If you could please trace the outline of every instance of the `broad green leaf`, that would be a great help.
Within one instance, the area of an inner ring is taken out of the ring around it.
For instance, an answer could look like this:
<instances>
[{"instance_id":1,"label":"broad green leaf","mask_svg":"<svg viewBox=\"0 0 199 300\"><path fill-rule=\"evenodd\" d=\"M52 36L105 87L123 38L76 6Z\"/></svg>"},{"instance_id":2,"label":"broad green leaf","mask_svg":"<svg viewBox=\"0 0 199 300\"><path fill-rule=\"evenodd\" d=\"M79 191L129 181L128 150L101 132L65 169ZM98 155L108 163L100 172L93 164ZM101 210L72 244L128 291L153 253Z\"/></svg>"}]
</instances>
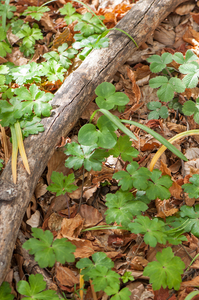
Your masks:
<instances>
[{"instance_id":1,"label":"broad green leaf","mask_svg":"<svg viewBox=\"0 0 199 300\"><path fill-rule=\"evenodd\" d=\"M74 142L73 142L66 145L67 150L64 153L67 155L73 155L69 157L68 157L65 164L68 168L74 168L75 170L79 169L83 164L85 168L85 169L89 171L92 169L95 171L100 171L102 167L102 163L108 155L108 154L105 150L101 149L95 149L99 146L96 145L92 146L86 146L80 145Z\"/></svg>"},{"instance_id":2,"label":"broad green leaf","mask_svg":"<svg viewBox=\"0 0 199 300\"><path fill-rule=\"evenodd\" d=\"M55 291L54 290L50 290L44 291L46 287L46 283L43 279L43 277L41 274L37 274L35 275L31 274L29 277L29 283L23 280L19 281L17 284L17 291L22 295L26 296L25 299L30 300L34 299L35 300L59 300L59 298Z\"/></svg>"},{"instance_id":3,"label":"broad green leaf","mask_svg":"<svg viewBox=\"0 0 199 300\"><path fill-rule=\"evenodd\" d=\"M105 212L106 218L106 222L109 224L113 222L116 222L117 224L121 224L124 226L128 226L128 225L131 221L133 218L133 216L140 215L142 211L143 211L147 210L148 206L144 203L141 201L135 199L133 195L129 192L118 191L114 194L110 194L112 193L106 195L106 205L109 209Z\"/></svg>"},{"instance_id":4,"label":"broad green leaf","mask_svg":"<svg viewBox=\"0 0 199 300\"><path fill-rule=\"evenodd\" d=\"M96 129L95 125L91 124L85 124L85 125L81 127L78 133L78 142L83 145L90 146L96 144L98 140L98 133Z\"/></svg>"},{"instance_id":5,"label":"broad green leaf","mask_svg":"<svg viewBox=\"0 0 199 300\"><path fill-rule=\"evenodd\" d=\"M182 108L182 110L184 114L189 116L193 114L194 116L194 118L195 122L199 124L199 97L198 99L197 97L196 102L194 102L190 100L185 102Z\"/></svg>"},{"instance_id":6,"label":"broad green leaf","mask_svg":"<svg viewBox=\"0 0 199 300\"><path fill-rule=\"evenodd\" d=\"M64 79L64 74L67 70L59 63L58 64L55 60L51 60L48 62L43 62L42 65L41 74L47 77L49 81L55 81L60 80L62 83Z\"/></svg>"},{"instance_id":7,"label":"broad green leaf","mask_svg":"<svg viewBox=\"0 0 199 300\"><path fill-rule=\"evenodd\" d=\"M186 88L192 88L196 87L198 83L199 73L199 64L197 62L193 61L192 62L184 64L179 67L179 71L183 74L187 74L183 79L183 83L185 84Z\"/></svg>"},{"instance_id":8,"label":"broad green leaf","mask_svg":"<svg viewBox=\"0 0 199 300\"><path fill-rule=\"evenodd\" d=\"M31 134L37 134L44 131L44 127L43 124L40 123L41 119L40 118L35 116L31 116L30 118L25 119L20 122L20 126L22 130L23 136L26 137L27 137Z\"/></svg>"},{"instance_id":9,"label":"broad green leaf","mask_svg":"<svg viewBox=\"0 0 199 300\"><path fill-rule=\"evenodd\" d=\"M139 216L133 221L135 222L128 224L129 229L132 233L139 234L137 233L144 234L144 239L145 243L151 245L149 246L154 247L158 244L156 243L166 244L167 239L167 235L165 233L165 223L162 221L156 218L151 220L146 216Z\"/></svg>"},{"instance_id":10,"label":"broad green leaf","mask_svg":"<svg viewBox=\"0 0 199 300\"><path fill-rule=\"evenodd\" d=\"M53 242L53 234L48 230L44 232L43 231L42 229L36 228L32 228L32 230L34 238L32 238L27 241L23 244L23 248L30 251L29 252L30 254L34 254L35 255L35 259L38 263L41 268L44 268L48 266L51 267L55 264L56 261L58 261L62 264L63 264L67 261L68 262L74 262L75 258L73 252L75 251L76 247L65 239L66 238L58 239Z\"/></svg>"},{"instance_id":11,"label":"broad green leaf","mask_svg":"<svg viewBox=\"0 0 199 300\"><path fill-rule=\"evenodd\" d=\"M77 268L82 269L81 274L84 275L84 279L87 280L88 280L90 276L90 272L98 266L104 266L108 269L111 270L114 266L114 264L112 260L103 252L97 252L92 255L92 257L93 263L90 259L86 258L83 258L78 261L76 265Z\"/></svg>"},{"instance_id":12,"label":"broad green leaf","mask_svg":"<svg viewBox=\"0 0 199 300\"><path fill-rule=\"evenodd\" d=\"M56 196L64 195L66 192L70 193L79 188L72 183L76 181L75 180L74 173L69 174L68 176L64 176L63 173L61 173L53 171L51 177L51 179L53 183L47 187L47 190L56 193Z\"/></svg>"},{"instance_id":13,"label":"broad green leaf","mask_svg":"<svg viewBox=\"0 0 199 300\"><path fill-rule=\"evenodd\" d=\"M178 64L182 64L187 63L192 61L196 61L198 59L197 55L195 55L190 49L188 50L187 51L185 55L185 59L182 53L180 52L176 52L173 56L173 60L175 60Z\"/></svg>"},{"instance_id":14,"label":"broad green leaf","mask_svg":"<svg viewBox=\"0 0 199 300\"><path fill-rule=\"evenodd\" d=\"M167 118L169 114L168 111L167 107L166 106L162 106L160 102L154 101L147 103L148 110L149 109L153 111L149 113L148 117L149 121L151 119L158 119L159 117L163 118Z\"/></svg>"},{"instance_id":15,"label":"broad green leaf","mask_svg":"<svg viewBox=\"0 0 199 300\"><path fill-rule=\"evenodd\" d=\"M38 7L34 6L29 6L23 13L22 15L25 16L29 16L29 15L34 19L38 21L40 21L40 20L45 12L50 11L50 9L48 7L44 6L43 7L39 6Z\"/></svg>"},{"instance_id":16,"label":"broad green leaf","mask_svg":"<svg viewBox=\"0 0 199 300\"><path fill-rule=\"evenodd\" d=\"M182 186L182 187L186 193L188 193L190 198L198 198L199 196L199 176L198 174L194 174L189 180L191 182L183 185Z\"/></svg>"},{"instance_id":17,"label":"broad green leaf","mask_svg":"<svg viewBox=\"0 0 199 300\"><path fill-rule=\"evenodd\" d=\"M157 73L162 71L166 66L168 64L172 62L173 58L171 54L166 52L167 53L163 53L162 56L156 55L154 55L148 58L147 61L151 63L150 68L150 69L153 73Z\"/></svg>"},{"instance_id":18,"label":"broad green leaf","mask_svg":"<svg viewBox=\"0 0 199 300\"><path fill-rule=\"evenodd\" d=\"M66 4L61 8L59 10L62 15L66 15L64 19L67 25L71 24L74 21L79 20L77 21L81 20L82 16L81 14L77 13L76 14L76 9L74 8L73 7L71 3L68 3Z\"/></svg>"},{"instance_id":19,"label":"broad green leaf","mask_svg":"<svg viewBox=\"0 0 199 300\"><path fill-rule=\"evenodd\" d=\"M131 293L129 289L126 287L124 288L117 293L117 294L110 298L112 299L109 300L125 300L123 299L128 300L130 300Z\"/></svg>"},{"instance_id":20,"label":"broad green leaf","mask_svg":"<svg viewBox=\"0 0 199 300\"><path fill-rule=\"evenodd\" d=\"M151 174L151 173L147 168L141 167L139 170L139 165L138 163L133 161L132 163L128 164L127 169L126 167L127 172L125 171L120 171L116 173L113 175L113 179L120 180L118 185L122 187L120 188L124 191L126 191L131 189L134 187L139 190L146 190L148 186L148 179L150 178Z\"/></svg>"},{"instance_id":21,"label":"broad green leaf","mask_svg":"<svg viewBox=\"0 0 199 300\"><path fill-rule=\"evenodd\" d=\"M14 295L11 294L11 288L8 282L3 282L1 286L0 287L0 299L3 300L12 300L14 299Z\"/></svg>"},{"instance_id":22,"label":"broad green leaf","mask_svg":"<svg viewBox=\"0 0 199 300\"><path fill-rule=\"evenodd\" d=\"M184 92L186 87L185 85L180 79L176 78L173 77L168 80L166 77L162 76L157 76L149 81L149 83L150 87L155 88L156 88L160 87L157 92L158 97L161 101L165 102L169 102L174 96L174 92L178 92L179 93Z\"/></svg>"},{"instance_id":23,"label":"broad green leaf","mask_svg":"<svg viewBox=\"0 0 199 300\"><path fill-rule=\"evenodd\" d=\"M148 282L152 283L152 286L154 290L159 290L162 286L164 289L168 286L169 290L170 289L174 288L175 290L179 290L181 282L182 282L181 275L182 273L183 275L183 270L185 266L184 262L179 258L181 257L174 256L174 255L170 246L162 250L162 252L158 252L156 256L157 261L150 262L145 268L143 274L144 276L148 276L150 277L150 281Z\"/></svg>"},{"instance_id":24,"label":"broad green leaf","mask_svg":"<svg viewBox=\"0 0 199 300\"><path fill-rule=\"evenodd\" d=\"M132 148L132 143L127 135L125 135L119 137L117 142L115 146L108 152L109 155L113 155L115 157L119 157L121 154L121 158L125 161L133 162L132 161L135 156L136 158L139 153L133 146Z\"/></svg>"},{"instance_id":25,"label":"broad green leaf","mask_svg":"<svg viewBox=\"0 0 199 300\"><path fill-rule=\"evenodd\" d=\"M191 231L191 233L197 237L199 237L199 229L198 231L199 225L199 204L197 204L196 203L195 208L187 206L185 206L185 205L180 208L180 215L181 217L189 220L189 221L186 227L185 228L186 231Z\"/></svg>"},{"instance_id":26,"label":"broad green leaf","mask_svg":"<svg viewBox=\"0 0 199 300\"><path fill-rule=\"evenodd\" d=\"M150 181L148 182L148 186L146 190L146 194L149 199L154 200L157 198L160 198L161 200L168 199L171 195L169 191L169 189L172 185L172 181L169 175L163 175L160 179L160 177L162 173L160 170L153 170L151 177L152 182Z\"/></svg>"}]
</instances>

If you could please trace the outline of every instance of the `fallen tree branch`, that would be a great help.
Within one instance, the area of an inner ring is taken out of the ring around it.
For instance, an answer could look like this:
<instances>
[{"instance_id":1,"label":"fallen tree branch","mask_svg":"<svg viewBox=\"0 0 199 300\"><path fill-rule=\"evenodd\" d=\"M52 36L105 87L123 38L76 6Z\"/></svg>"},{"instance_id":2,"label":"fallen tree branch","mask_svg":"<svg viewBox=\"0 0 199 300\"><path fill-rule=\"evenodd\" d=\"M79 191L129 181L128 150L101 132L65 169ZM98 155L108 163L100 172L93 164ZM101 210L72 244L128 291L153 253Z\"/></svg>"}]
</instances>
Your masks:
<instances>
[{"instance_id":1,"label":"fallen tree branch","mask_svg":"<svg viewBox=\"0 0 199 300\"><path fill-rule=\"evenodd\" d=\"M118 70L136 50L136 46L127 36L120 32L116 31L109 32L110 44L108 48L92 51L79 68L68 77L55 95L52 104L56 107L52 112L51 117L43 120L45 132L38 135L32 136L26 139L25 146L31 172L29 176L25 170L21 158L19 158L17 171L18 177L16 186L12 182L11 162L9 162L3 172L0 181L0 284L1 285L4 279L10 263L15 243L21 222L38 180L46 166L49 159L53 154L55 147L62 136L66 136L73 127L82 113L93 98L95 89L102 81L110 81ZM187 0L140 0L119 23L117 27L125 31L132 36L138 45L141 45L154 31L160 22L180 4Z\"/></svg>"}]
</instances>

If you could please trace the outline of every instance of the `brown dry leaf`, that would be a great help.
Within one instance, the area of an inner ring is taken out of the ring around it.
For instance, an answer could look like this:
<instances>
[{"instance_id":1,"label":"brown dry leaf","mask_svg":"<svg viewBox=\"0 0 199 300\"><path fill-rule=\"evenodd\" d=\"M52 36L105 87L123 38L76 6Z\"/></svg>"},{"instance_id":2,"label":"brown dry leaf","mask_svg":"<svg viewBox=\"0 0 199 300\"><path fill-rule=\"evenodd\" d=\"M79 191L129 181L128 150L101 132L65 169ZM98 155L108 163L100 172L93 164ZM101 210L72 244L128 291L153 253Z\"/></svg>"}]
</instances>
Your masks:
<instances>
[{"instance_id":1,"label":"brown dry leaf","mask_svg":"<svg viewBox=\"0 0 199 300\"><path fill-rule=\"evenodd\" d=\"M39 182L38 180L34 193L35 191L35 195L37 199L42 196L47 192L46 187L47 189L47 186L44 182L44 180L41 176L39 180Z\"/></svg>"},{"instance_id":2,"label":"brown dry leaf","mask_svg":"<svg viewBox=\"0 0 199 300\"><path fill-rule=\"evenodd\" d=\"M182 16L182 15L186 15L190 13L195 7L195 3L191 3L187 1L186 3L183 3L178 6L175 10L175 13Z\"/></svg>"},{"instance_id":3,"label":"brown dry leaf","mask_svg":"<svg viewBox=\"0 0 199 300\"><path fill-rule=\"evenodd\" d=\"M25 58L23 54L19 49L18 47L13 47L12 52L11 54L7 54L7 57L8 61L13 63L17 66L21 66L26 64L28 63L28 59Z\"/></svg>"},{"instance_id":4,"label":"brown dry leaf","mask_svg":"<svg viewBox=\"0 0 199 300\"><path fill-rule=\"evenodd\" d=\"M193 12L190 13L194 21L198 24L199 24L199 13L191 13Z\"/></svg>"},{"instance_id":5,"label":"brown dry leaf","mask_svg":"<svg viewBox=\"0 0 199 300\"><path fill-rule=\"evenodd\" d=\"M187 281L181 283L180 289L187 287L195 287L199 286L199 276L197 276L191 280Z\"/></svg>"},{"instance_id":6,"label":"brown dry leaf","mask_svg":"<svg viewBox=\"0 0 199 300\"><path fill-rule=\"evenodd\" d=\"M147 290L148 294L149 295L145 295L143 298L142 296L145 291L146 293L144 285L140 282L133 282L129 283L126 287L130 290L131 294L130 298L131 300L144 299L142 300L149 299L153 299L154 297L152 293L148 291Z\"/></svg>"},{"instance_id":7,"label":"brown dry leaf","mask_svg":"<svg viewBox=\"0 0 199 300\"><path fill-rule=\"evenodd\" d=\"M87 199L85 200L88 201L93 195L96 191L97 190L97 186L93 186L93 187L86 189L83 194L83 197Z\"/></svg>"},{"instance_id":8,"label":"brown dry leaf","mask_svg":"<svg viewBox=\"0 0 199 300\"><path fill-rule=\"evenodd\" d=\"M183 36L183 40L188 43L194 46L199 46L199 33L194 30L190 25L189 28L185 33Z\"/></svg>"},{"instance_id":9,"label":"brown dry leaf","mask_svg":"<svg viewBox=\"0 0 199 300\"><path fill-rule=\"evenodd\" d=\"M26 223L32 227L39 227L40 223L40 218L41 216L39 211L37 209L34 214L32 214L31 218L26 221Z\"/></svg>"},{"instance_id":10,"label":"brown dry leaf","mask_svg":"<svg viewBox=\"0 0 199 300\"><path fill-rule=\"evenodd\" d=\"M61 225L63 220L63 217L58 214L54 212L55 213L52 213L47 221L48 223L48 228L52 231L59 231L61 229Z\"/></svg>"},{"instance_id":11,"label":"brown dry leaf","mask_svg":"<svg viewBox=\"0 0 199 300\"><path fill-rule=\"evenodd\" d=\"M104 14L105 19L103 21L104 24L110 23L108 25L108 28L111 28L115 26L117 22L116 19L116 15L112 12L108 12Z\"/></svg>"},{"instance_id":12,"label":"brown dry leaf","mask_svg":"<svg viewBox=\"0 0 199 300\"><path fill-rule=\"evenodd\" d=\"M55 27L53 21L50 17L48 13L43 13L41 20L40 19L41 24L44 28L46 32L50 31L54 33L56 33L57 32L54 27Z\"/></svg>"},{"instance_id":13,"label":"brown dry leaf","mask_svg":"<svg viewBox=\"0 0 199 300\"><path fill-rule=\"evenodd\" d=\"M60 234L64 237L78 237L83 227L84 220L78 213L74 218L68 219L64 218L62 222L61 227Z\"/></svg>"},{"instance_id":14,"label":"brown dry leaf","mask_svg":"<svg viewBox=\"0 0 199 300\"><path fill-rule=\"evenodd\" d=\"M165 217L167 217L172 216L179 211L177 208L172 208L172 209L161 211L155 216L163 219L165 219Z\"/></svg>"},{"instance_id":15,"label":"brown dry leaf","mask_svg":"<svg viewBox=\"0 0 199 300\"><path fill-rule=\"evenodd\" d=\"M79 279L75 275L69 268L61 266L62 265L56 265L56 278L60 283L61 285L73 287L74 285L79 283Z\"/></svg>"},{"instance_id":16,"label":"brown dry leaf","mask_svg":"<svg viewBox=\"0 0 199 300\"><path fill-rule=\"evenodd\" d=\"M151 71L149 66L147 65L142 65L141 67L137 68L134 72L136 82L143 79L144 78L148 77L147 76L151 74Z\"/></svg>"},{"instance_id":17,"label":"brown dry leaf","mask_svg":"<svg viewBox=\"0 0 199 300\"><path fill-rule=\"evenodd\" d=\"M44 54L48 52L48 49L46 45L42 45L38 44L35 46L35 52L30 62L37 62L43 55ZM41 59L40 63L42 61Z\"/></svg>"},{"instance_id":18,"label":"brown dry leaf","mask_svg":"<svg viewBox=\"0 0 199 300\"><path fill-rule=\"evenodd\" d=\"M155 40L165 45L166 46L172 46L174 44L175 40L175 33L173 29L173 28L170 27L170 28L166 26L166 25L162 23L162 24L158 26L154 32L154 40Z\"/></svg>"},{"instance_id":19,"label":"brown dry leaf","mask_svg":"<svg viewBox=\"0 0 199 300\"><path fill-rule=\"evenodd\" d=\"M194 159L190 161L184 163L184 174L185 176L190 174L190 170L192 170L192 174L199 174L199 157L198 159Z\"/></svg>"},{"instance_id":20,"label":"brown dry leaf","mask_svg":"<svg viewBox=\"0 0 199 300\"><path fill-rule=\"evenodd\" d=\"M48 162L47 166L48 168L48 172L46 177L47 179L48 184L51 184L51 180L50 178L52 174L53 170L54 171L62 173L61 172L66 176L68 175L73 171L70 169L65 167L65 161L67 157L61 149L56 149Z\"/></svg>"},{"instance_id":21,"label":"brown dry leaf","mask_svg":"<svg viewBox=\"0 0 199 300\"><path fill-rule=\"evenodd\" d=\"M143 147L141 147L141 151L144 151L142 152L147 151L151 151L156 149L160 147L161 144L157 142L151 142L153 143L148 142L150 143L145 143Z\"/></svg>"},{"instance_id":22,"label":"brown dry leaf","mask_svg":"<svg viewBox=\"0 0 199 300\"><path fill-rule=\"evenodd\" d=\"M95 251L91 242L92 241L90 241L83 239L68 237L67 235L67 238L72 244L76 246L76 249L74 253L76 259L77 258L83 258L88 257L95 253ZM60 235L58 235L58 238L62 238L63 237L60 233Z\"/></svg>"},{"instance_id":23,"label":"brown dry leaf","mask_svg":"<svg viewBox=\"0 0 199 300\"><path fill-rule=\"evenodd\" d=\"M174 173L178 172L182 164L180 160L178 159L175 163L170 166L169 167L170 171L173 173Z\"/></svg>"},{"instance_id":24,"label":"brown dry leaf","mask_svg":"<svg viewBox=\"0 0 199 300\"><path fill-rule=\"evenodd\" d=\"M188 160L192 160L198 158L199 158L199 148L193 147L192 148L188 148L186 151L185 155Z\"/></svg>"},{"instance_id":25,"label":"brown dry leaf","mask_svg":"<svg viewBox=\"0 0 199 300\"><path fill-rule=\"evenodd\" d=\"M180 133L185 131L187 130L186 126L180 125L182 124L177 124L169 122L166 123L166 124L169 129L175 131L176 133Z\"/></svg>"},{"instance_id":26,"label":"brown dry leaf","mask_svg":"<svg viewBox=\"0 0 199 300\"><path fill-rule=\"evenodd\" d=\"M140 271L144 270L144 267L146 267L148 263L148 261L142 257L140 256L136 256L131 260L130 265L131 269L137 270Z\"/></svg>"},{"instance_id":27,"label":"brown dry leaf","mask_svg":"<svg viewBox=\"0 0 199 300\"><path fill-rule=\"evenodd\" d=\"M169 190L171 194L171 196L172 196L177 199L182 199L181 197L182 189L180 185L175 181L173 179L173 183L172 185L169 189Z\"/></svg>"},{"instance_id":28,"label":"brown dry leaf","mask_svg":"<svg viewBox=\"0 0 199 300\"><path fill-rule=\"evenodd\" d=\"M52 50L55 50L56 49L64 43L67 43L69 47L70 45L71 47L71 45L74 41L72 33L71 33L69 28L68 27L61 33L57 33L55 39L54 38L53 43Z\"/></svg>"},{"instance_id":29,"label":"brown dry leaf","mask_svg":"<svg viewBox=\"0 0 199 300\"><path fill-rule=\"evenodd\" d=\"M133 71L128 67L126 67L127 69L127 74L132 83L132 90L135 96L135 102L139 103L138 102L140 101L141 95L140 89L138 85L136 84L135 75Z\"/></svg>"},{"instance_id":30,"label":"brown dry leaf","mask_svg":"<svg viewBox=\"0 0 199 300\"><path fill-rule=\"evenodd\" d=\"M102 214L95 208L91 206L84 204L82 204L80 209L80 213L82 217L85 220L84 225L86 227L91 227L96 225L97 224L101 224L101 222L103 219Z\"/></svg>"}]
</instances>

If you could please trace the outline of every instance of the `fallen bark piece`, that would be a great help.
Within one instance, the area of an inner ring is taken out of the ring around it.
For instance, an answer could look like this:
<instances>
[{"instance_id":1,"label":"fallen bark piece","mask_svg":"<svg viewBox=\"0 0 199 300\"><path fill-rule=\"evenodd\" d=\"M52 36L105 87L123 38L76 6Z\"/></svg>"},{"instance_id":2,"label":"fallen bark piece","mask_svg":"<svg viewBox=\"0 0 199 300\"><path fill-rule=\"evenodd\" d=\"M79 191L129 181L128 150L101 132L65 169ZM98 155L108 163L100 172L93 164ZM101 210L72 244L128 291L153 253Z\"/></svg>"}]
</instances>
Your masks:
<instances>
[{"instance_id":1,"label":"fallen bark piece","mask_svg":"<svg viewBox=\"0 0 199 300\"><path fill-rule=\"evenodd\" d=\"M2 174L0 184L0 286L3 281L10 263L16 239L21 222L35 188L38 180L46 166L49 159L53 153L56 145L62 136L66 136L73 127L84 110L94 97L96 87L102 82L111 80L117 71L137 49L134 43L124 34L118 31L111 31L109 34L110 43L108 48L92 51L79 68L68 77L55 95L52 103L57 108L52 111L51 117L43 120L45 131L46 132L27 138L25 142L25 146L31 173L29 176L24 168L21 158L18 159L17 184L13 189L12 181L11 162L8 163ZM133 7L124 18L120 21L116 27L122 29L132 36L139 46L148 39L160 22L180 4L187 0L139 0ZM10 192L10 198L5 191L5 190Z\"/></svg>"}]
</instances>

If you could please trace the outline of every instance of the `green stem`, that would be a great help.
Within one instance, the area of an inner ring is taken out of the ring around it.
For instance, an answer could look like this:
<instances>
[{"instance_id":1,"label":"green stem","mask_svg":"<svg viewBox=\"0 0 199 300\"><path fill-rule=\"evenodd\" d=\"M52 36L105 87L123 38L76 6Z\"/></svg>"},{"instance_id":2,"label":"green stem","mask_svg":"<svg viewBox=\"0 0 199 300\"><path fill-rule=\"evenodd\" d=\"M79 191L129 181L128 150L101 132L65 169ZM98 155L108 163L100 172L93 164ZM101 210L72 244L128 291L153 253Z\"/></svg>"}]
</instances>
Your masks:
<instances>
[{"instance_id":1,"label":"green stem","mask_svg":"<svg viewBox=\"0 0 199 300\"><path fill-rule=\"evenodd\" d=\"M116 27L109 29L108 29L101 34L97 41L98 43L98 40L106 36L110 31L115 30L119 31L123 33L129 37L133 42L136 46L138 49L139 47L133 38L125 31L119 28L114 28Z\"/></svg>"},{"instance_id":2,"label":"green stem","mask_svg":"<svg viewBox=\"0 0 199 300\"><path fill-rule=\"evenodd\" d=\"M22 135L21 128L19 122L17 121L14 125L17 139L19 151L22 158L23 163L25 168L28 173L29 175L30 173L30 171L28 162L24 146Z\"/></svg>"},{"instance_id":3,"label":"green stem","mask_svg":"<svg viewBox=\"0 0 199 300\"><path fill-rule=\"evenodd\" d=\"M16 185L17 177L17 159L18 149L18 145L17 138L14 126L12 125L10 126L12 138L12 169L13 181Z\"/></svg>"}]
</instances>

